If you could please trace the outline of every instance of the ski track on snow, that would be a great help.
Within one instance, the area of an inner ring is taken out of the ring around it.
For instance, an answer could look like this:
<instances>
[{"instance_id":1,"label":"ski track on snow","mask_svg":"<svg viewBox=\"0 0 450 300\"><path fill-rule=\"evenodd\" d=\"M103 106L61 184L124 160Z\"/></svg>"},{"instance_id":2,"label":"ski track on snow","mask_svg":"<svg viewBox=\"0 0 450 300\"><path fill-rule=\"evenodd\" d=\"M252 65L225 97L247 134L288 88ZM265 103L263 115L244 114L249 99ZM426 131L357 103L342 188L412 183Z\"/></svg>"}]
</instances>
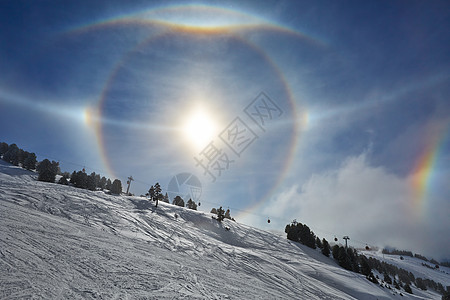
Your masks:
<instances>
[{"instance_id":1,"label":"ski track on snow","mask_svg":"<svg viewBox=\"0 0 450 300\"><path fill-rule=\"evenodd\" d=\"M160 202L159 208L138 209L135 204L143 198L106 195L102 192L94 192L61 185L38 182L31 172L16 174L12 171L3 172L7 167L3 162L0 172L0 299L399 299L400 297L367 281L362 275L349 272L337 266L332 259L321 257L318 253L276 235L228 220L220 223L211 218L210 214L188 210ZM416 295L406 295L401 299L419 299ZM427 297L441 298L437 294L427 293ZM230 230L226 231L223 226L229 226Z\"/></svg>"}]
</instances>

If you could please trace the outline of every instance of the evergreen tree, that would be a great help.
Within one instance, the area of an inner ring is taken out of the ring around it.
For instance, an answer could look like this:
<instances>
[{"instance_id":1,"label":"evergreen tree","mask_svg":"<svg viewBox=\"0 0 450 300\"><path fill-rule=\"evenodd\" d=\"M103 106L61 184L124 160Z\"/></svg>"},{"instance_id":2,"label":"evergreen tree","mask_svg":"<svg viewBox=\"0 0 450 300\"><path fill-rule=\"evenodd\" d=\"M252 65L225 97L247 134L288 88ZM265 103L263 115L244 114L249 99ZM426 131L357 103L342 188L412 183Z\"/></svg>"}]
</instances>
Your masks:
<instances>
[{"instance_id":1,"label":"evergreen tree","mask_svg":"<svg viewBox=\"0 0 450 300\"><path fill-rule=\"evenodd\" d=\"M173 204L178 206L183 207L185 206L184 200L179 196L178 195L174 198L173 203Z\"/></svg>"},{"instance_id":2,"label":"evergreen tree","mask_svg":"<svg viewBox=\"0 0 450 300\"><path fill-rule=\"evenodd\" d=\"M404 288L405 292L410 293L408 294L413 294L412 291L412 290L409 284L405 284Z\"/></svg>"},{"instance_id":3,"label":"evergreen tree","mask_svg":"<svg viewBox=\"0 0 450 300\"><path fill-rule=\"evenodd\" d=\"M95 191L96 189L96 180L95 175L96 177L95 171L88 176L87 177L86 185L88 190Z\"/></svg>"},{"instance_id":4,"label":"evergreen tree","mask_svg":"<svg viewBox=\"0 0 450 300\"><path fill-rule=\"evenodd\" d=\"M26 157L28 154L29 153L25 151L22 149L20 147L18 152L17 159L17 164L15 165L20 166L23 168L24 168L24 161Z\"/></svg>"},{"instance_id":5,"label":"evergreen tree","mask_svg":"<svg viewBox=\"0 0 450 300\"><path fill-rule=\"evenodd\" d=\"M323 247L323 245L319 237L316 237L316 244L317 248L322 249Z\"/></svg>"},{"instance_id":6,"label":"evergreen tree","mask_svg":"<svg viewBox=\"0 0 450 300\"><path fill-rule=\"evenodd\" d=\"M322 250L322 254L328 257L329 257L330 253L330 246L328 242L325 238L323 238L322 243L323 247Z\"/></svg>"},{"instance_id":7,"label":"evergreen tree","mask_svg":"<svg viewBox=\"0 0 450 300\"><path fill-rule=\"evenodd\" d=\"M234 220L231 216L230 209L227 209L225 213L225 216L223 216L227 219Z\"/></svg>"},{"instance_id":8,"label":"evergreen tree","mask_svg":"<svg viewBox=\"0 0 450 300\"><path fill-rule=\"evenodd\" d=\"M221 222L224 220L225 216L224 212L225 214L225 212L222 207L221 205L217 211L217 219L220 223Z\"/></svg>"},{"instance_id":9,"label":"evergreen tree","mask_svg":"<svg viewBox=\"0 0 450 300\"><path fill-rule=\"evenodd\" d=\"M97 187L101 189L102 190L106 188L106 184L107 180L103 175L99 181L99 183Z\"/></svg>"},{"instance_id":10,"label":"evergreen tree","mask_svg":"<svg viewBox=\"0 0 450 300\"><path fill-rule=\"evenodd\" d=\"M58 163L54 161L51 162L47 159L42 160L37 167L38 174L39 172L38 179L40 181L51 182L53 183L57 174L58 170L59 163Z\"/></svg>"},{"instance_id":11,"label":"evergreen tree","mask_svg":"<svg viewBox=\"0 0 450 300\"><path fill-rule=\"evenodd\" d=\"M95 174L94 179L95 184L95 188L100 188L100 182L101 178L100 174L97 174L93 173Z\"/></svg>"},{"instance_id":12,"label":"evergreen tree","mask_svg":"<svg viewBox=\"0 0 450 300\"><path fill-rule=\"evenodd\" d=\"M23 167L27 169L28 170L32 170L36 169L37 158L35 154L36 153L28 153L28 154L24 161Z\"/></svg>"},{"instance_id":13,"label":"evergreen tree","mask_svg":"<svg viewBox=\"0 0 450 300\"><path fill-rule=\"evenodd\" d=\"M73 171L70 177L70 184L75 185L75 183L77 179L77 172L75 171Z\"/></svg>"},{"instance_id":14,"label":"evergreen tree","mask_svg":"<svg viewBox=\"0 0 450 300\"><path fill-rule=\"evenodd\" d=\"M351 248L350 247L348 251L349 255L350 261L352 269L353 272L360 273L360 267L358 261L358 255L356 249Z\"/></svg>"},{"instance_id":15,"label":"evergreen tree","mask_svg":"<svg viewBox=\"0 0 450 300\"><path fill-rule=\"evenodd\" d=\"M371 268L367 259L364 255L360 255L362 256L359 256L361 271L362 274L366 276L368 276L371 272Z\"/></svg>"},{"instance_id":16,"label":"evergreen tree","mask_svg":"<svg viewBox=\"0 0 450 300\"><path fill-rule=\"evenodd\" d=\"M8 150L8 146L9 147L7 143L3 142L1 142L0 145L0 156L4 155Z\"/></svg>"},{"instance_id":17,"label":"evergreen tree","mask_svg":"<svg viewBox=\"0 0 450 300\"><path fill-rule=\"evenodd\" d=\"M73 174L72 174L70 182L76 187L79 188L86 189L88 185L88 177L86 173L81 171L77 171L75 175Z\"/></svg>"},{"instance_id":18,"label":"evergreen tree","mask_svg":"<svg viewBox=\"0 0 450 300\"><path fill-rule=\"evenodd\" d=\"M187 203L186 207L193 210L197 210L197 204L193 201L191 200L193 199L189 199L187 202Z\"/></svg>"},{"instance_id":19,"label":"evergreen tree","mask_svg":"<svg viewBox=\"0 0 450 300\"><path fill-rule=\"evenodd\" d=\"M110 179L108 178L106 182L106 186L104 187L108 190L111 190L112 186L112 183Z\"/></svg>"},{"instance_id":20,"label":"evergreen tree","mask_svg":"<svg viewBox=\"0 0 450 300\"><path fill-rule=\"evenodd\" d=\"M68 185L69 181L68 180L69 176L67 174L63 174L63 176L59 179L58 183L64 185Z\"/></svg>"},{"instance_id":21,"label":"evergreen tree","mask_svg":"<svg viewBox=\"0 0 450 300\"><path fill-rule=\"evenodd\" d=\"M332 255L335 260L338 260L339 248L339 246L338 245L334 245L332 249Z\"/></svg>"},{"instance_id":22,"label":"evergreen tree","mask_svg":"<svg viewBox=\"0 0 450 300\"><path fill-rule=\"evenodd\" d=\"M160 199L162 195L161 192L162 191L159 183L158 182L155 184L154 191L154 200L156 200L156 207L158 206L158 202Z\"/></svg>"},{"instance_id":23,"label":"evergreen tree","mask_svg":"<svg viewBox=\"0 0 450 300\"><path fill-rule=\"evenodd\" d=\"M298 226L300 230L299 238L301 243L311 248L315 249L316 247L316 241L314 233L311 231L309 227L305 224L298 223L297 227Z\"/></svg>"},{"instance_id":24,"label":"evergreen tree","mask_svg":"<svg viewBox=\"0 0 450 300\"><path fill-rule=\"evenodd\" d=\"M289 224L285 226L285 231L287 234L287 239L297 242L298 242L299 238L299 232L297 224Z\"/></svg>"},{"instance_id":25,"label":"evergreen tree","mask_svg":"<svg viewBox=\"0 0 450 300\"><path fill-rule=\"evenodd\" d=\"M155 189L153 185L152 185L149 190L148 193L150 200L153 201L155 197Z\"/></svg>"},{"instance_id":26,"label":"evergreen tree","mask_svg":"<svg viewBox=\"0 0 450 300\"><path fill-rule=\"evenodd\" d=\"M386 271L383 273L383 277L384 277L383 279L386 283L391 284L392 284L392 280L391 278Z\"/></svg>"},{"instance_id":27,"label":"evergreen tree","mask_svg":"<svg viewBox=\"0 0 450 300\"><path fill-rule=\"evenodd\" d=\"M421 279L423 278L416 278L416 286L422 290L427 290L426 286L423 280Z\"/></svg>"},{"instance_id":28,"label":"evergreen tree","mask_svg":"<svg viewBox=\"0 0 450 300\"><path fill-rule=\"evenodd\" d=\"M3 160L15 165L18 165L18 157L19 149L16 144L12 144L10 145L9 145L8 149L4 155L3 156Z\"/></svg>"},{"instance_id":29,"label":"evergreen tree","mask_svg":"<svg viewBox=\"0 0 450 300\"><path fill-rule=\"evenodd\" d=\"M342 267L348 270L352 270L352 268L351 263L346 250L342 245L339 249L338 256L338 264Z\"/></svg>"},{"instance_id":30,"label":"evergreen tree","mask_svg":"<svg viewBox=\"0 0 450 300\"><path fill-rule=\"evenodd\" d=\"M373 272L369 272L371 273L366 277L367 279L375 284L378 284L378 280L377 279L374 275Z\"/></svg>"},{"instance_id":31,"label":"evergreen tree","mask_svg":"<svg viewBox=\"0 0 450 300\"><path fill-rule=\"evenodd\" d=\"M111 193L119 195L122 193L122 185L120 180L119 179L115 179L112 184L111 189Z\"/></svg>"}]
</instances>

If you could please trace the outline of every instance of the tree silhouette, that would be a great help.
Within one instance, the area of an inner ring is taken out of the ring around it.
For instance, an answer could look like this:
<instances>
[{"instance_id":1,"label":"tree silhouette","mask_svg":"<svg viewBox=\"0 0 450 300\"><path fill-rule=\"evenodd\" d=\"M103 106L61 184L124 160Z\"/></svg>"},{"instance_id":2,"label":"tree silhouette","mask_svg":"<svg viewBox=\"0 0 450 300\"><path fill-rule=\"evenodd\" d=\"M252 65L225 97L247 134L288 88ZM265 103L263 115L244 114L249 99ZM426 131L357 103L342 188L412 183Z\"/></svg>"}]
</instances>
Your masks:
<instances>
[{"instance_id":1,"label":"tree silhouette","mask_svg":"<svg viewBox=\"0 0 450 300\"><path fill-rule=\"evenodd\" d=\"M178 195L174 198L173 203L173 204L178 206L183 207L185 206L184 200L179 196Z\"/></svg>"},{"instance_id":2,"label":"tree silhouette","mask_svg":"<svg viewBox=\"0 0 450 300\"><path fill-rule=\"evenodd\" d=\"M186 206L188 206L186 207L193 210L197 210L197 204L191 199L190 198L187 202Z\"/></svg>"},{"instance_id":3,"label":"tree silhouette","mask_svg":"<svg viewBox=\"0 0 450 300\"><path fill-rule=\"evenodd\" d=\"M37 167L38 174L39 172L38 179L40 181L51 182L55 182L55 178L57 174L58 170L59 163L58 163L54 161L51 162L47 159L42 160Z\"/></svg>"},{"instance_id":4,"label":"tree silhouette","mask_svg":"<svg viewBox=\"0 0 450 300\"><path fill-rule=\"evenodd\" d=\"M112 184L111 189L111 193L119 195L122 193L122 185L120 180L119 179L115 179Z\"/></svg>"},{"instance_id":5,"label":"tree silhouette","mask_svg":"<svg viewBox=\"0 0 450 300\"><path fill-rule=\"evenodd\" d=\"M217 219L220 223L221 222L224 220L225 216L225 212L222 207L221 205L218 210L217 208Z\"/></svg>"}]
</instances>

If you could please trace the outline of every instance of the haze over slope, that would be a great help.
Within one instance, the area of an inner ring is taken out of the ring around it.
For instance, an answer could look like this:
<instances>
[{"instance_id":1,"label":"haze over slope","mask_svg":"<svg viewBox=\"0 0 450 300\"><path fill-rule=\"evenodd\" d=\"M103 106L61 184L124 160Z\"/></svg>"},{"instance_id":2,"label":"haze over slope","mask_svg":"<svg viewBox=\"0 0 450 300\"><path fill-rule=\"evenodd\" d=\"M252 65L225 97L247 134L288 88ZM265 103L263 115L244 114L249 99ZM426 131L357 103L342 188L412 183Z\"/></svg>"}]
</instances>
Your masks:
<instances>
[{"instance_id":1,"label":"haze over slope","mask_svg":"<svg viewBox=\"0 0 450 300\"><path fill-rule=\"evenodd\" d=\"M106 195L102 192L93 192L72 187L35 181L33 174L0 161L0 299L37 298L48 299L63 298L78 299L82 298L111 299L139 298L158 299L188 298L229 299L400 299L399 295L370 283L362 275L346 271L327 258L315 251L290 242L283 237L227 220L220 223L211 218L211 214L189 210L163 203L156 208L143 198ZM437 294L430 292L422 292L423 298L440 298ZM406 295L401 299L418 298L418 295Z\"/></svg>"}]
</instances>

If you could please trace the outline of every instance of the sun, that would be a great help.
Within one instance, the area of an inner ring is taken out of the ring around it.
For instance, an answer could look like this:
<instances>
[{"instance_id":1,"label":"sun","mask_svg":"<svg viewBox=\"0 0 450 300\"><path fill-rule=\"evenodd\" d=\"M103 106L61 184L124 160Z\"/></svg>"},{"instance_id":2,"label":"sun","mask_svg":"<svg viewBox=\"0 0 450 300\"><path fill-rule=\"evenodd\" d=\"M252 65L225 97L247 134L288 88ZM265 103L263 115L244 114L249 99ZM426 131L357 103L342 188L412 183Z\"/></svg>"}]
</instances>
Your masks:
<instances>
[{"instance_id":1,"label":"sun","mask_svg":"<svg viewBox=\"0 0 450 300\"><path fill-rule=\"evenodd\" d=\"M185 139L195 150L200 151L212 141L217 133L217 125L214 119L212 114L202 107L197 107L187 114L187 115L182 126L182 132Z\"/></svg>"}]
</instances>

